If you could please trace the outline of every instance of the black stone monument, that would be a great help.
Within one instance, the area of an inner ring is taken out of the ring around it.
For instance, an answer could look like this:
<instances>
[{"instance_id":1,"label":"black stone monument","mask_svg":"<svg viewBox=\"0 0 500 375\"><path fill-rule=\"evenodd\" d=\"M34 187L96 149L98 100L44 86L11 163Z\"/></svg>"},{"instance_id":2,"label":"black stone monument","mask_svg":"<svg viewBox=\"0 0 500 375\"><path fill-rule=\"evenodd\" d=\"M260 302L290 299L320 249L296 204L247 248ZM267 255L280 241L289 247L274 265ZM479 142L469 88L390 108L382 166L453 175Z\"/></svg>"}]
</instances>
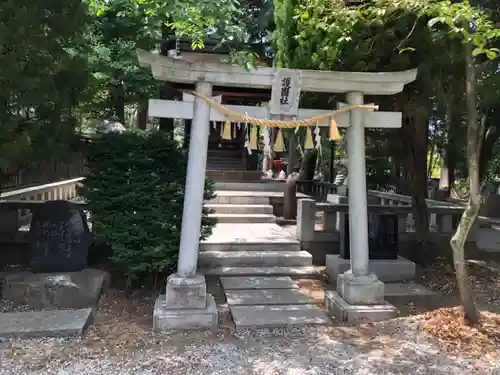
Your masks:
<instances>
[{"instance_id":1,"label":"black stone monument","mask_svg":"<svg viewBox=\"0 0 500 375\"><path fill-rule=\"evenodd\" d=\"M88 250L91 243L91 236L86 217L82 209L70 201L57 200L46 202L37 206L33 213L29 235L29 243L31 255L30 262L32 272L37 273L68 272L80 271L87 267Z\"/></svg>"},{"instance_id":2,"label":"black stone monument","mask_svg":"<svg viewBox=\"0 0 500 375\"><path fill-rule=\"evenodd\" d=\"M368 213L368 235L369 259L398 259L398 216L390 213ZM347 214L345 214L344 230L343 237L343 243L341 243L340 256L344 259L350 259L349 225L349 219Z\"/></svg>"}]
</instances>

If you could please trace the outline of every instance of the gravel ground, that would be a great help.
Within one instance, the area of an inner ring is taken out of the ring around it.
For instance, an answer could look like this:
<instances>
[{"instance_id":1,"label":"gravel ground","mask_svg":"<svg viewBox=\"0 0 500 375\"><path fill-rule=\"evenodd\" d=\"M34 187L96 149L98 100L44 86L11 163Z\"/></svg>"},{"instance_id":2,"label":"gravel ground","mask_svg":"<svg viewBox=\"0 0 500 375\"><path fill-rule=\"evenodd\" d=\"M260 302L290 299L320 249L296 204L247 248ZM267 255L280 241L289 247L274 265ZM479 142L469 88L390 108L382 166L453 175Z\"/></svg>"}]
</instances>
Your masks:
<instances>
[{"instance_id":1,"label":"gravel ground","mask_svg":"<svg viewBox=\"0 0 500 375\"><path fill-rule=\"evenodd\" d=\"M377 324L369 324L354 328L342 326L280 330L256 330L236 332L231 324L222 324L219 330L183 333L174 331L156 335L150 331L152 306L154 299L149 292L149 297L125 299L118 295L110 295L98 313L96 323L83 339L61 339L13 340L0 342L0 375L200 375L252 375L339 375L343 374L362 375L449 375L500 375L500 361L469 359L445 352L442 346L428 336L420 329L421 317L414 316ZM498 273L485 274L472 267L471 281L481 302L486 301L489 308L499 306L498 286L500 282ZM441 265L425 274L424 283L445 295L456 294L445 266ZM0 303L0 311L26 310L26 306L13 306L5 301Z\"/></svg>"},{"instance_id":2,"label":"gravel ground","mask_svg":"<svg viewBox=\"0 0 500 375\"><path fill-rule=\"evenodd\" d=\"M151 334L131 351L123 346L110 350L111 346L102 347L97 351L88 339L47 339L9 342L3 356L1 375L38 375L46 374L69 375L117 374L124 375L209 375L248 375L252 374L267 375L285 374L290 375L324 375L419 374L458 374L462 375L477 374L500 375L500 370L491 370L492 366L498 368L500 363L480 363L476 361L457 358L443 353L420 332L417 325L407 318L395 320L387 323L353 328L339 326L330 328L308 328L284 330L256 330L233 333L217 331L182 333L174 332L157 335Z\"/></svg>"}]
</instances>

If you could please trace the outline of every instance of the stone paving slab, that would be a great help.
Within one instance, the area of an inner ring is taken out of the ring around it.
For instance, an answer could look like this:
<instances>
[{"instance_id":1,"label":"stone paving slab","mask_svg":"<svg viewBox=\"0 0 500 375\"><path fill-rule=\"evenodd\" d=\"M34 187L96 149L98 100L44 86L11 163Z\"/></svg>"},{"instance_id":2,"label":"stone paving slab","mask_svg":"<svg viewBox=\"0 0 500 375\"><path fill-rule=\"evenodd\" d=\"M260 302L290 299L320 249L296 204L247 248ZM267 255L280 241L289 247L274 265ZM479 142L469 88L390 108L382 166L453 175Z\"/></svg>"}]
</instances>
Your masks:
<instances>
[{"instance_id":1,"label":"stone paving slab","mask_svg":"<svg viewBox=\"0 0 500 375\"><path fill-rule=\"evenodd\" d=\"M388 283L384 284L384 295L387 297L407 297L430 296L435 296L438 294L433 291L419 284L414 283L410 282L411 283Z\"/></svg>"},{"instance_id":2,"label":"stone paving slab","mask_svg":"<svg viewBox=\"0 0 500 375\"><path fill-rule=\"evenodd\" d=\"M241 305L273 305L312 304L313 302L310 297L304 294L299 289L275 289L257 290L239 290L225 291L227 302L230 307Z\"/></svg>"},{"instance_id":3,"label":"stone paving slab","mask_svg":"<svg viewBox=\"0 0 500 375\"><path fill-rule=\"evenodd\" d=\"M84 309L66 310L50 310L26 312L0 313L0 337L5 338L24 338L55 337L67 337L82 336L87 328L91 323L93 318L93 309L89 308Z\"/></svg>"},{"instance_id":4,"label":"stone paving slab","mask_svg":"<svg viewBox=\"0 0 500 375\"><path fill-rule=\"evenodd\" d=\"M297 283L293 281L290 277L285 276L279 277L264 277L221 277L221 283L225 291L226 290L238 290L261 289L297 289L298 287Z\"/></svg>"},{"instance_id":5,"label":"stone paving slab","mask_svg":"<svg viewBox=\"0 0 500 375\"><path fill-rule=\"evenodd\" d=\"M331 325L331 321L323 311L315 305L283 305L279 306L261 305L255 306L234 306L230 307L231 312L237 329L246 328L272 328L294 326L294 327L308 325Z\"/></svg>"},{"instance_id":6,"label":"stone paving slab","mask_svg":"<svg viewBox=\"0 0 500 375\"><path fill-rule=\"evenodd\" d=\"M280 276L303 277L308 277L317 278L321 276L321 268L314 266L290 267L281 267L226 267L204 268L200 268L199 271L201 274L208 275L231 276Z\"/></svg>"},{"instance_id":7,"label":"stone paving slab","mask_svg":"<svg viewBox=\"0 0 500 375\"><path fill-rule=\"evenodd\" d=\"M254 243L265 244L288 243L299 244L299 241L291 234L275 223L255 223L250 225L245 223L220 223L213 228L211 236L200 243Z\"/></svg>"}]
</instances>

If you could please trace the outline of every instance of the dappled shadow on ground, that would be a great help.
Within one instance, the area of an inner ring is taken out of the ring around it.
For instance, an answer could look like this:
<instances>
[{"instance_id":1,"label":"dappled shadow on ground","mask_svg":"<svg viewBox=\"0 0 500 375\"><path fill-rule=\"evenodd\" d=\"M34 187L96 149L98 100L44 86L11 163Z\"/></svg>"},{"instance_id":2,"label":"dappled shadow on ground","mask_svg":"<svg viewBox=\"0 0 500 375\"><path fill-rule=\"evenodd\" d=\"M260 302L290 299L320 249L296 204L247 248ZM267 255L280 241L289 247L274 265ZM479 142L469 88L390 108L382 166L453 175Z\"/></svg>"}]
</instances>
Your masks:
<instances>
[{"instance_id":1,"label":"dappled shadow on ground","mask_svg":"<svg viewBox=\"0 0 500 375\"><path fill-rule=\"evenodd\" d=\"M260 375L288 374L292 375L335 374L377 375L382 374L491 374L490 368L500 365L497 360L500 343L500 316L484 312L482 324L472 329L463 324L459 310L451 308L436 310L436 306L454 307L457 301L455 276L452 266L444 260L419 273L419 282L440 293L437 297L406 300L400 303L394 302L403 314L412 316L378 324L364 324L357 327L347 327L334 320L333 327L236 331L229 315L221 317L222 324L218 329L193 332L152 333L152 312L156 296L153 290L145 290L128 295L121 291L111 290L103 299L93 325L84 339L14 341L5 354L5 359L14 363L27 363L35 369L41 369L48 364L70 366L77 362L83 367L90 361L105 359L130 367L140 365L156 374L181 375L229 374ZM486 268L476 264L470 267L470 280L480 306L499 308L500 276L498 270ZM299 288L319 305L323 302L324 288L332 288L322 280L298 280ZM218 278L207 278L209 290L221 305L226 303ZM431 310L426 314L419 313Z\"/></svg>"},{"instance_id":2,"label":"dappled shadow on ground","mask_svg":"<svg viewBox=\"0 0 500 375\"><path fill-rule=\"evenodd\" d=\"M84 339L55 341L51 340L15 341L6 356L17 363L28 363L35 368L41 369L49 363L67 367L77 362L81 367L93 361L105 359L133 368L139 365L155 374L182 375L203 375L207 374L228 375L263 375L292 374L296 375L333 374L458 374L465 375L489 372L473 372L473 367L486 369L489 364L483 361L473 360L465 361L454 357L435 342L431 342L420 327L420 317L403 318L379 324L364 324L357 327L347 327L335 322L333 327L329 327L262 330L258 329L237 331L221 328L207 331L153 333L151 315L155 298L150 292L137 293L126 298L122 292L112 290L102 303L94 325ZM314 291L316 283L308 287Z\"/></svg>"},{"instance_id":3,"label":"dappled shadow on ground","mask_svg":"<svg viewBox=\"0 0 500 375\"><path fill-rule=\"evenodd\" d=\"M170 356L164 363L162 374L342 374L413 374L417 373L434 374L447 374L451 373L472 374L477 363L457 360L456 358L440 353L440 348L428 342L401 321L391 327L380 325L352 328L342 327L281 330L254 330L236 334L221 341L209 343L200 342L197 346L187 346L187 351ZM481 363L481 368L488 365Z\"/></svg>"}]
</instances>

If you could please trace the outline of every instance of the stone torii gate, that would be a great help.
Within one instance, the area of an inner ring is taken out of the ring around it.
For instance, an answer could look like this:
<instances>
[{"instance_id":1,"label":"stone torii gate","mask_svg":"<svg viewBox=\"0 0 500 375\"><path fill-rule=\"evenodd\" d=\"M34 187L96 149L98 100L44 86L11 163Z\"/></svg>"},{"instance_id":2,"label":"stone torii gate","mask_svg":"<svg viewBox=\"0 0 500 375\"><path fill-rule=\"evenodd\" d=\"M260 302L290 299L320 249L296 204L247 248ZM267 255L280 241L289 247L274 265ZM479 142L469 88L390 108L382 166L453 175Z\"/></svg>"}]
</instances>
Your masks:
<instances>
[{"instance_id":1,"label":"stone torii gate","mask_svg":"<svg viewBox=\"0 0 500 375\"><path fill-rule=\"evenodd\" d=\"M192 61L162 56L138 49L138 56L141 66L150 68L155 79L185 84L194 84L196 92L206 97L211 97L213 86L273 89L272 96L276 94L274 87L285 73L292 77L291 95L278 110L272 105L269 110L272 118L278 115L287 118L294 115L299 119L307 119L322 113L331 112L297 108L300 91L317 92L346 93L347 105L364 105L364 95L393 95L402 91L405 85L416 79L417 70L386 73L364 73L262 68L247 70L240 66L212 62ZM202 98L196 97L193 103L175 102L176 106L192 106L192 111L187 107L181 111L193 119L192 124L178 265L177 272L169 276L166 288L166 296L160 296L155 305L154 329L210 327L217 324L217 311L213 297L207 294L205 277L197 273L199 240L210 121L219 117ZM337 301L330 301L342 314L357 306L366 313L372 305L377 310L384 293L384 285L368 268L369 253L368 248L367 201L364 128L396 128L401 126L401 113L368 111L364 109L355 109L335 117L339 127L347 127L349 190L349 200L351 269L339 277ZM154 101L152 115L167 115L161 108L162 104L170 105L174 104ZM241 106L226 106L230 109L245 114L245 109ZM252 112L267 110L263 107L255 108Z\"/></svg>"}]
</instances>

